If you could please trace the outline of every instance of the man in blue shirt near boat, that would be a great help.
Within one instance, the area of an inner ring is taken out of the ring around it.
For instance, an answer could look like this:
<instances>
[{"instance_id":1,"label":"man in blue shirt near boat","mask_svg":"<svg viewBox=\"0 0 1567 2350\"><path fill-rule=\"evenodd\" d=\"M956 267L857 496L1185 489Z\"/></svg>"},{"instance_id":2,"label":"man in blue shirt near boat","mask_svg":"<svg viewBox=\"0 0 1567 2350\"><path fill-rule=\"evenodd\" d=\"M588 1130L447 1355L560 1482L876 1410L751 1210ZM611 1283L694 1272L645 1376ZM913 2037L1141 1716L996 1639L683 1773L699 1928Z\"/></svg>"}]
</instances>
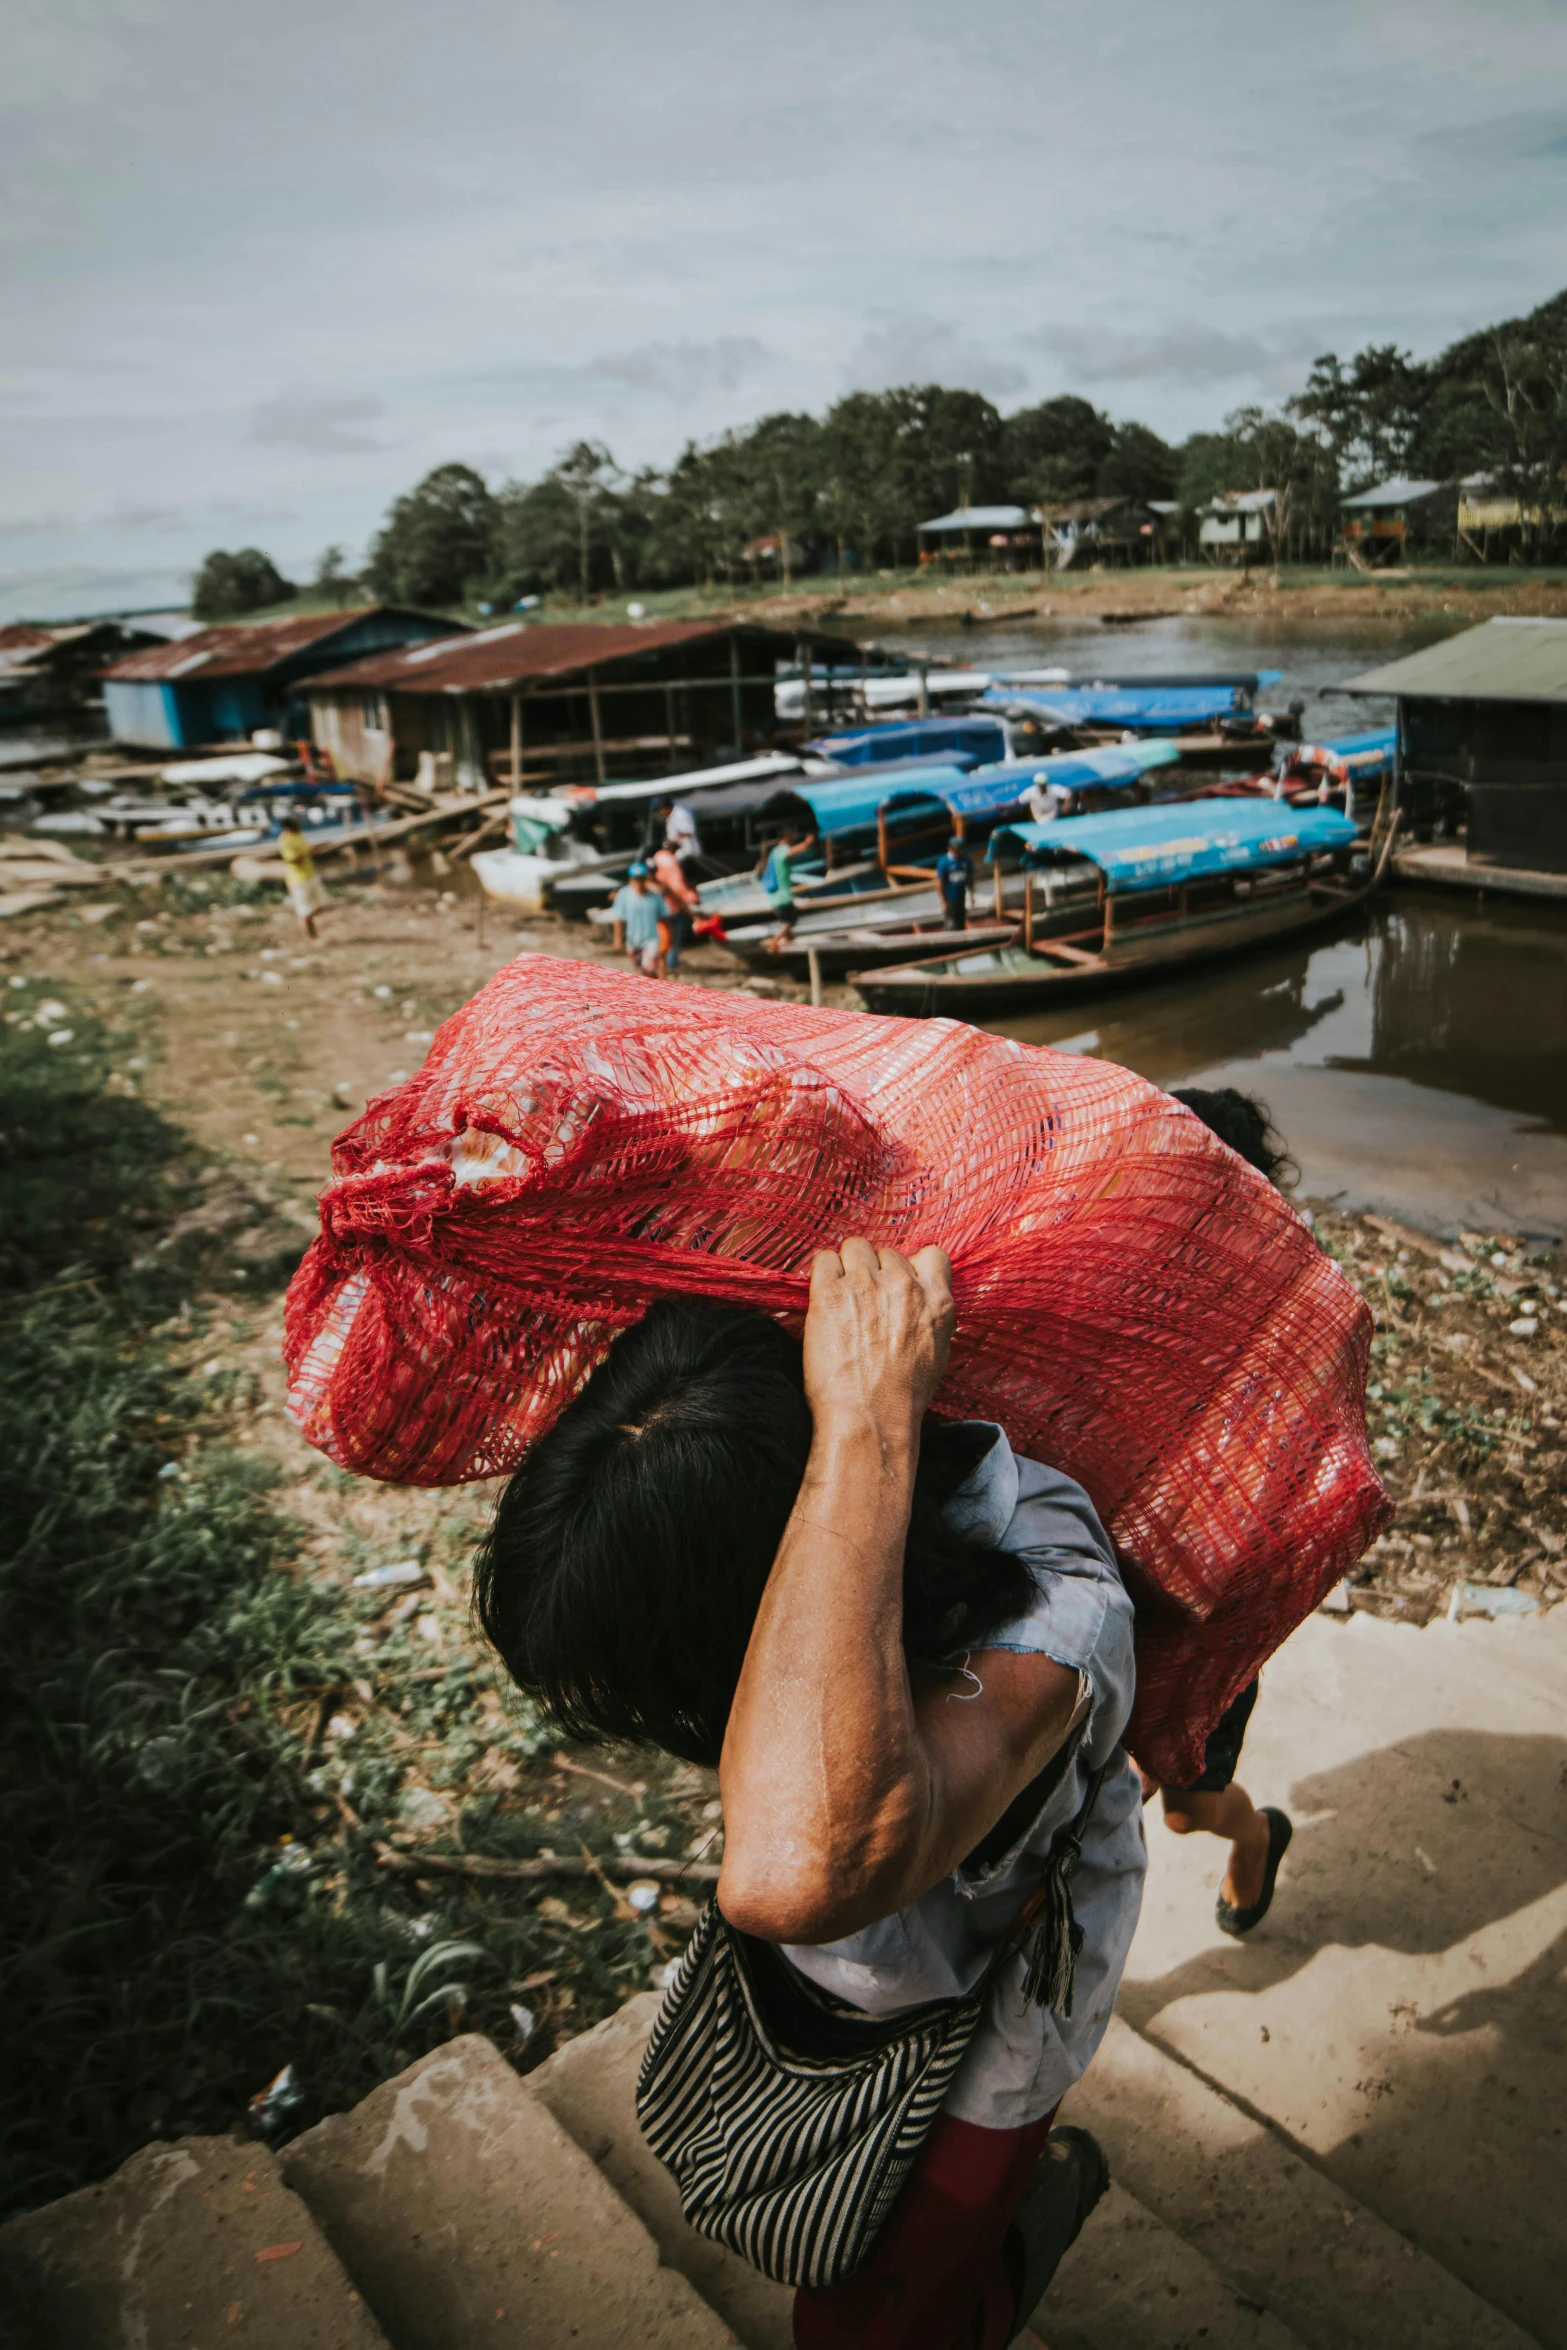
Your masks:
<instances>
[{"instance_id":1,"label":"man in blue shirt near boat","mask_svg":"<svg viewBox=\"0 0 1567 2350\"><path fill-rule=\"evenodd\" d=\"M974 882L974 870L961 836L954 834L945 852L936 864L935 872L942 899L946 930L960 932L966 929L968 894Z\"/></svg>"}]
</instances>

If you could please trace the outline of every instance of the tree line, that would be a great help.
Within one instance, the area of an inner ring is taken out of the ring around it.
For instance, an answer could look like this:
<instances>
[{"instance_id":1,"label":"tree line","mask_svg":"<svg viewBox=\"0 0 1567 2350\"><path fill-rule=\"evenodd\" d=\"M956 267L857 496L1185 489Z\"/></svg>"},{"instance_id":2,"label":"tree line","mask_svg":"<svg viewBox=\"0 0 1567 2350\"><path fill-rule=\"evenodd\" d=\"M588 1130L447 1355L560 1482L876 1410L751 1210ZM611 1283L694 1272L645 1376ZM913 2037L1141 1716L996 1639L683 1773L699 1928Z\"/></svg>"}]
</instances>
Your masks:
<instances>
[{"instance_id":1,"label":"tree line","mask_svg":"<svg viewBox=\"0 0 1567 2350\"><path fill-rule=\"evenodd\" d=\"M1517 552L1532 560L1558 552L1567 521L1567 291L1525 317L1467 336L1427 363L1390 344L1368 346L1346 362L1330 351L1314 361L1303 388L1274 411L1252 405L1174 447L1137 420L1116 422L1086 399L1067 394L1004 416L982 394L932 385L847 395L820 417L786 411L683 451L667 470L623 471L603 443L581 440L537 480L492 487L467 465L443 464L392 504L357 577L338 546L326 549L312 584L317 592L425 606L481 603L503 610L529 594L619 591L745 579L757 566L745 550L763 537L779 542L768 576L787 575L795 556L808 571L912 565L921 522L964 505L1061 506L1096 497L1176 503L1176 541L1190 543L1198 514L1225 492L1270 490L1273 559L1324 558L1337 536L1341 498L1393 475L1449 481L1480 473L1521 507ZM198 576L193 608L200 618L231 617L297 593L258 549L210 554Z\"/></svg>"}]
</instances>

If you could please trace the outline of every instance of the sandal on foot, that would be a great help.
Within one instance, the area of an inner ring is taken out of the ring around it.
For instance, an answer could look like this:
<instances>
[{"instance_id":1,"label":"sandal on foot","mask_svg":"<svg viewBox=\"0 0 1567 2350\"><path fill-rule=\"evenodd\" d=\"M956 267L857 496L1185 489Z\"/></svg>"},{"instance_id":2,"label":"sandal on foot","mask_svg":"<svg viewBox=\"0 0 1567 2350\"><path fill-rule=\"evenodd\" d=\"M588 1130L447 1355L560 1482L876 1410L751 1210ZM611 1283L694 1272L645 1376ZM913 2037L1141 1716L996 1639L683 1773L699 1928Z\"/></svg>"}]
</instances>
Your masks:
<instances>
[{"instance_id":1,"label":"sandal on foot","mask_svg":"<svg viewBox=\"0 0 1567 2350\"><path fill-rule=\"evenodd\" d=\"M1087 2131L1072 2125L1050 2131L1041 2157L1007 2233L1006 2248L1012 2272L1019 2279L1015 2329L1022 2333L1062 2259L1109 2184L1109 2167L1100 2145Z\"/></svg>"},{"instance_id":2,"label":"sandal on foot","mask_svg":"<svg viewBox=\"0 0 1567 2350\"><path fill-rule=\"evenodd\" d=\"M1253 1929L1265 1916L1273 1898L1278 1869L1293 1834L1293 1825L1288 1815L1274 1807L1263 1807L1262 1814L1269 1824L1269 1847L1262 1892L1256 1902L1244 1907L1233 1906L1220 1893L1216 1905L1216 1919L1220 1930L1233 1937L1242 1937Z\"/></svg>"}]
</instances>

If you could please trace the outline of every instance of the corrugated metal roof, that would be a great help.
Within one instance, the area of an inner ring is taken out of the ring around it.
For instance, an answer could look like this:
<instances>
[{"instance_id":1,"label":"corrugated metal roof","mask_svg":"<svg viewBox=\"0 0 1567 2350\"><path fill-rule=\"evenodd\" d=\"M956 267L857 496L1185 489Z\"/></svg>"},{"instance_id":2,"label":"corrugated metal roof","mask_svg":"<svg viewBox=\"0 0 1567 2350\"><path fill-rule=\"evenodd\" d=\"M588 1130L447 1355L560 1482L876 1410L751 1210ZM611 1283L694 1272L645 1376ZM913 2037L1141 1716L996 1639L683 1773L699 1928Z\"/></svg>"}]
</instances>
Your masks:
<instances>
[{"instance_id":1,"label":"corrugated metal roof","mask_svg":"<svg viewBox=\"0 0 1567 2350\"><path fill-rule=\"evenodd\" d=\"M1438 481L1421 481L1400 477L1395 477L1340 502L1345 509L1400 505L1415 502L1441 490L1444 485Z\"/></svg>"},{"instance_id":2,"label":"corrugated metal roof","mask_svg":"<svg viewBox=\"0 0 1567 2350\"><path fill-rule=\"evenodd\" d=\"M1213 799L1130 809L1037 824L1007 826L992 836L991 857L1002 848L1084 857L1101 868L1113 892L1157 888L1203 875L1260 868L1291 861L1305 852L1348 847L1358 837L1354 821L1329 808L1288 809L1275 803Z\"/></svg>"},{"instance_id":3,"label":"corrugated metal roof","mask_svg":"<svg viewBox=\"0 0 1567 2350\"><path fill-rule=\"evenodd\" d=\"M457 640L367 656L347 666L311 678L307 691L368 688L413 692L502 690L546 678L578 674L684 645L700 643L738 633L766 641L769 656L793 654L794 635L760 626L723 621L630 623L543 623L516 621ZM812 631L813 646L830 643L858 657L858 649L842 638L827 639Z\"/></svg>"},{"instance_id":4,"label":"corrugated metal roof","mask_svg":"<svg viewBox=\"0 0 1567 2350\"><path fill-rule=\"evenodd\" d=\"M1567 620L1497 617L1407 657L1349 679L1342 691L1423 698L1567 703Z\"/></svg>"},{"instance_id":5,"label":"corrugated metal roof","mask_svg":"<svg viewBox=\"0 0 1567 2350\"><path fill-rule=\"evenodd\" d=\"M184 676L214 677L264 674L301 651L355 625L380 607L367 607L249 624L239 623L214 626L130 656L104 670L104 678L127 682L177 681Z\"/></svg>"},{"instance_id":6,"label":"corrugated metal roof","mask_svg":"<svg viewBox=\"0 0 1567 2350\"><path fill-rule=\"evenodd\" d=\"M9 655L38 648L53 643L56 632L33 624L14 623L0 626L0 655Z\"/></svg>"},{"instance_id":7,"label":"corrugated metal roof","mask_svg":"<svg viewBox=\"0 0 1567 2350\"><path fill-rule=\"evenodd\" d=\"M1015 505L998 505L961 509L922 523L918 527L921 532L950 532L1018 528L1033 520L1028 510Z\"/></svg>"}]
</instances>

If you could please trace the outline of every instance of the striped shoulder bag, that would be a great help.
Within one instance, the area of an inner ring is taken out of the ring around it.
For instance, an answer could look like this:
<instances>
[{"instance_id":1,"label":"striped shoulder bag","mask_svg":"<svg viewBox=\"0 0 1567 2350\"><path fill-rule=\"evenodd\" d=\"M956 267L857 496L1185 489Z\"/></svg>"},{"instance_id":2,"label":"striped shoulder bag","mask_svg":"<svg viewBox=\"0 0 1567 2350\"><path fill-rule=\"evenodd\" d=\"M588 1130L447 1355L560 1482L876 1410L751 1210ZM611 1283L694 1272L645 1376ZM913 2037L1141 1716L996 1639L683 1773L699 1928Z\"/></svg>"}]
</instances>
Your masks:
<instances>
[{"instance_id":1,"label":"striped shoulder bag","mask_svg":"<svg viewBox=\"0 0 1567 2350\"><path fill-rule=\"evenodd\" d=\"M1092 1776L1077 1816L1052 1844L1042 1881L1024 1902L978 1983L960 1999L930 2002L887 2019L868 2018L823 1997L770 1946L734 1931L710 1899L658 2013L639 2077L635 2104L645 2140L677 2180L686 2222L781 2284L819 2289L849 2281L867 2259L911 2171L1002 1970L1021 1951L1026 1958L1026 1996L1061 2016L1070 2016L1081 1930L1073 1913L1069 1883L1108 1763Z\"/></svg>"}]
</instances>

